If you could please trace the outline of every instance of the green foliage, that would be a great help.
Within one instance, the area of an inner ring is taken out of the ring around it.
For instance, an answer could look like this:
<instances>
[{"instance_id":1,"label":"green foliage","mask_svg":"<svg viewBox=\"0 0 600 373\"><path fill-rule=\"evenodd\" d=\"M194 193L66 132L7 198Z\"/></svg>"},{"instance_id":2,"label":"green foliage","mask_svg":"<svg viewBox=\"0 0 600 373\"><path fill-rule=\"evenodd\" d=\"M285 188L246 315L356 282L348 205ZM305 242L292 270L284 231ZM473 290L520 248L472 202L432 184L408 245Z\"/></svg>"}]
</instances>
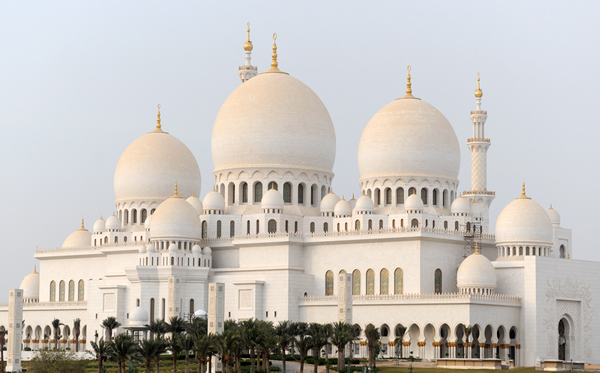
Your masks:
<instances>
[{"instance_id":1,"label":"green foliage","mask_svg":"<svg viewBox=\"0 0 600 373\"><path fill-rule=\"evenodd\" d=\"M80 360L76 358L75 353L64 350L54 350L44 349L36 352L33 358L29 364L28 372L39 373L85 373L89 360Z\"/></svg>"}]
</instances>

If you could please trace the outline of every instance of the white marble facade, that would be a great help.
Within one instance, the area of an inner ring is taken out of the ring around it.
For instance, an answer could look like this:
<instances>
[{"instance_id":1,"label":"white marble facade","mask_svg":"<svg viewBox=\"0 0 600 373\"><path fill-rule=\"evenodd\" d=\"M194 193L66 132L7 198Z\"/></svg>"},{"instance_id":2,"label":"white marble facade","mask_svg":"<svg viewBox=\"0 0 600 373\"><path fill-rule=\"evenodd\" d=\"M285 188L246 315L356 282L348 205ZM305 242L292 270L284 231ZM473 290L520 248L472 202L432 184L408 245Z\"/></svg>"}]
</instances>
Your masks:
<instances>
[{"instance_id":1,"label":"white marble facade","mask_svg":"<svg viewBox=\"0 0 600 373\"><path fill-rule=\"evenodd\" d=\"M59 248L35 250L34 256L41 266L23 280L24 314L23 347L39 348L53 344L51 321L57 317L63 322L61 347L89 349L89 342L102 337L101 321L113 315L125 326L141 323L139 314L156 319L176 315L187 318L199 310L208 310L208 283L224 283L224 319L288 320L326 323L338 320L338 275L345 270L352 286L351 322L363 328L370 323L380 327L385 355L392 357L398 324L407 327L401 351L427 359L463 356L513 358L517 365L534 365L537 358L600 361L592 346L600 344L600 318L593 316L600 303L600 263L573 259L571 231L560 226L560 215L552 208L545 210L523 192L507 191L518 197L501 212L494 234L489 226L489 207L496 193L488 190L486 156L492 142L483 135L488 112L482 111L482 92L478 85L475 110L470 113L474 134L462 146L472 152L472 185L461 193L458 178L461 145L450 122L435 108L413 95L409 76L406 96L387 105L367 124L358 151L360 175L358 199L341 198L332 192L336 143L334 127L324 104L308 86L279 69L275 60L269 71L258 75L250 60L252 48L249 37L245 45L246 63L240 70L241 84L223 104L212 131L215 188L199 200L201 179L198 163L186 145L161 127L160 114L155 129L134 141L122 154L115 173L116 214L96 221L91 232L82 225ZM0 324L8 325L8 305L0 305ZM76 341L71 320L81 318L81 334ZM461 326L475 326L468 346ZM366 355L366 348L356 343L354 353Z\"/></svg>"}]
</instances>

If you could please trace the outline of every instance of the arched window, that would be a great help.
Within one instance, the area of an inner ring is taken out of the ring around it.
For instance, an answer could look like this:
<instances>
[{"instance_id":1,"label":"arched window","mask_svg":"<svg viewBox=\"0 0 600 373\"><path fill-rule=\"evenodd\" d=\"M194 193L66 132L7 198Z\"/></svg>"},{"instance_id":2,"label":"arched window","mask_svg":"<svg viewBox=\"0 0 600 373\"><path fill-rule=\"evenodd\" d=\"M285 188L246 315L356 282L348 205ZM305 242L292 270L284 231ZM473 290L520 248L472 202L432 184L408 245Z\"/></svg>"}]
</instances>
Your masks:
<instances>
[{"instance_id":1,"label":"arched window","mask_svg":"<svg viewBox=\"0 0 600 373\"><path fill-rule=\"evenodd\" d=\"M375 190L375 206L379 206L381 203L381 196L380 189L378 188L376 189Z\"/></svg>"},{"instance_id":2,"label":"arched window","mask_svg":"<svg viewBox=\"0 0 600 373\"><path fill-rule=\"evenodd\" d=\"M396 199L397 199L396 203L399 204L404 204L404 190L401 186L400 188L397 188L396 193Z\"/></svg>"},{"instance_id":3,"label":"arched window","mask_svg":"<svg viewBox=\"0 0 600 373\"><path fill-rule=\"evenodd\" d=\"M366 294L369 295L374 295L374 281L375 281L374 277L374 273L373 269L368 269L366 275Z\"/></svg>"},{"instance_id":4,"label":"arched window","mask_svg":"<svg viewBox=\"0 0 600 373\"><path fill-rule=\"evenodd\" d=\"M360 295L361 293L361 274L359 270L355 269L352 274L353 287L352 288L352 295Z\"/></svg>"},{"instance_id":5,"label":"arched window","mask_svg":"<svg viewBox=\"0 0 600 373\"><path fill-rule=\"evenodd\" d=\"M298 187L298 203L299 205L303 205L304 203L304 184L299 184Z\"/></svg>"},{"instance_id":6,"label":"arched window","mask_svg":"<svg viewBox=\"0 0 600 373\"><path fill-rule=\"evenodd\" d=\"M384 228L383 225L383 220L379 220L379 230L382 230Z\"/></svg>"},{"instance_id":7,"label":"arched window","mask_svg":"<svg viewBox=\"0 0 600 373\"><path fill-rule=\"evenodd\" d=\"M166 306L165 298L162 298L161 303L163 304L161 305L162 311L162 320L165 320Z\"/></svg>"},{"instance_id":8,"label":"arched window","mask_svg":"<svg viewBox=\"0 0 600 373\"><path fill-rule=\"evenodd\" d=\"M285 223L285 233L289 233L288 224L288 220L286 220Z\"/></svg>"},{"instance_id":9,"label":"arched window","mask_svg":"<svg viewBox=\"0 0 600 373\"><path fill-rule=\"evenodd\" d=\"M276 182L272 181L270 182L269 182L268 186L268 190L269 190L273 189L278 190L278 186Z\"/></svg>"},{"instance_id":10,"label":"arched window","mask_svg":"<svg viewBox=\"0 0 600 373\"><path fill-rule=\"evenodd\" d=\"M217 238L221 238L221 225L222 225L220 220L218 220L217 223Z\"/></svg>"},{"instance_id":11,"label":"arched window","mask_svg":"<svg viewBox=\"0 0 600 373\"><path fill-rule=\"evenodd\" d=\"M332 296L333 294L333 289L334 285L333 283L334 279L333 272L329 270L329 271L326 272L325 287L325 295L328 296Z\"/></svg>"},{"instance_id":12,"label":"arched window","mask_svg":"<svg viewBox=\"0 0 600 373\"><path fill-rule=\"evenodd\" d=\"M203 221L202 224L202 239L207 239L207 221Z\"/></svg>"},{"instance_id":13,"label":"arched window","mask_svg":"<svg viewBox=\"0 0 600 373\"><path fill-rule=\"evenodd\" d=\"M455 223L455 230L458 231L459 229L459 223L457 220Z\"/></svg>"},{"instance_id":14,"label":"arched window","mask_svg":"<svg viewBox=\"0 0 600 373\"><path fill-rule=\"evenodd\" d=\"M418 219L412 219L411 224L411 228L418 228L419 224Z\"/></svg>"},{"instance_id":15,"label":"arched window","mask_svg":"<svg viewBox=\"0 0 600 373\"><path fill-rule=\"evenodd\" d=\"M104 237L104 243L107 244L108 242L108 236Z\"/></svg>"},{"instance_id":16,"label":"arched window","mask_svg":"<svg viewBox=\"0 0 600 373\"><path fill-rule=\"evenodd\" d=\"M115 236L114 239L114 243L117 244L118 242L118 236Z\"/></svg>"},{"instance_id":17,"label":"arched window","mask_svg":"<svg viewBox=\"0 0 600 373\"><path fill-rule=\"evenodd\" d=\"M372 221L370 218L368 221L368 230L371 231L372 229Z\"/></svg>"},{"instance_id":18,"label":"arched window","mask_svg":"<svg viewBox=\"0 0 600 373\"><path fill-rule=\"evenodd\" d=\"M75 300L75 284L73 280L71 280L70 279L68 287L69 286L68 300L71 302Z\"/></svg>"},{"instance_id":19,"label":"arched window","mask_svg":"<svg viewBox=\"0 0 600 373\"><path fill-rule=\"evenodd\" d=\"M126 225L129 223L129 212L130 211L126 210L124 212L124 220L123 224Z\"/></svg>"},{"instance_id":20,"label":"arched window","mask_svg":"<svg viewBox=\"0 0 600 373\"><path fill-rule=\"evenodd\" d=\"M155 300L156 299L152 298L150 300L150 316L149 321L154 321L155 317Z\"/></svg>"},{"instance_id":21,"label":"arched window","mask_svg":"<svg viewBox=\"0 0 600 373\"><path fill-rule=\"evenodd\" d=\"M448 229L448 222L446 221L444 221L444 229Z\"/></svg>"},{"instance_id":22,"label":"arched window","mask_svg":"<svg viewBox=\"0 0 600 373\"><path fill-rule=\"evenodd\" d=\"M439 268L435 270L434 285L434 290L435 294L441 294L442 292L442 272Z\"/></svg>"},{"instance_id":23,"label":"arched window","mask_svg":"<svg viewBox=\"0 0 600 373\"><path fill-rule=\"evenodd\" d=\"M427 205L428 201L428 190L426 188L422 188L421 191L421 198L424 205Z\"/></svg>"},{"instance_id":24,"label":"arched window","mask_svg":"<svg viewBox=\"0 0 600 373\"><path fill-rule=\"evenodd\" d=\"M404 228L404 221L405 220L401 219L400 224L401 228Z\"/></svg>"},{"instance_id":25,"label":"arched window","mask_svg":"<svg viewBox=\"0 0 600 373\"><path fill-rule=\"evenodd\" d=\"M434 189L432 195L432 204L435 206L437 206L438 190L436 189Z\"/></svg>"},{"instance_id":26,"label":"arched window","mask_svg":"<svg viewBox=\"0 0 600 373\"><path fill-rule=\"evenodd\" d=\"M190 299L189 304L189 314L192 315L194 314L195 310L195 308L194 299Z\"/></svg>"},{"instance_id":27,"label":"arched window","mask_svg":"<svg viewBox=\"0 0 600 373\"><path fill-rule=\"evenodd\" d=\"M340 223L337 223L337 232L340 232Z\"/></svg>"},{"instance_id":28,"label":"arched window","mask_svg":"<svg viewBox=\"0 0 600 373\"><path fill-rule=\"evenodd\" d=\"M357 220L355 222L355 230L358 231L360 230L360 222L361 221Z\"/></svg>"},{"instance_id":29,"label":"arched window","mask_svg":"<svg viewBox=\"0 0 600 373\"><path fill-rule=\"evenodd\" d=\"M394 228L395 230L396 226L396 222L394 218L392 221L392 228Z\"/></svg>"},{"instance_id":30,"label":"arched window","mask_svg":"<svg viewBox=\"0 0 600 373\"><path fill-rule=\"evenodd\" d=\"M173 267L174 263L174 259L176 258L172 257L171 258L171 264Z\"/></svg>"},{"instance_id":31,"label":"arched window","mask_svg":"<svg viewBox=\"0 0 600 373\"><path fill-rule=\"evenodd\" d=\"M317 198L318 188L316 184L312 184L310 192L311 192L310 196L311 206L315 206L317 202Z\"/></svg>"},{"instance_id":32,"label":"arched window","mask_svg":"<svg viewBox=\"0 0 600 373\"><path fill-rule=\"evenodd\" d=\"M241 187L242 193L242 203L247 203L248 201L248 184L245 182L243 182Z\"/></svg>"},{"instance_id":33,"label":"arched window","mask_svg":"<svg viewBox=\"0 0 600 373\"><path fill-rule=\"evenodd\" d=\"M414 194L416 194L416 188L412 187L410 189L409 187L409 192L408 196L410 196Z\"/></svg>"},{"instance_id":34,"label":"arched window","mask_svg":"<svg viewBox=\"0 0 600 373\"><path fill-rule=\"evenodd\" d=\"M270 219L268 222L268 233L271 234L276 233L277 229L277 223L274 219ZM258 225L258 220L257 223Z\"/></svg>"},{"instance_id":35,"label":"arched window","mask_svg":"<svg viewBox=\"0 0 600 373\"><path fill-rule=\"evenodd\" d=\"M65 300L65 283L64 281L60 281L59 286L59 300L60 302L64 302Z\"/></svg>"},{"instance_id":36,"label":"arched window","mask_svg":"<svg viewBox=\"0 0 600 373\"><path fill-rule=\"evenodd\" d=\"M250 232L250 222L248 219L247 224L247 233L249 236Z\"/></svg>"},{"instance_id":37,"label":"arched window","mask_svg":"<svg viewBox=\"0 0 600 373\"><path fill-rule=\"evenodd\" d=\"M146 209L142 209L141 212L141 222L142 224L145 223L145 222L147 218L147 211Z\"/></svg>"},{"instance_id":38,"label":"arched window","mask_svg":"<svg viewBox=\"0 0 600 373\"><path fill-rule=\"evenodd\" d=\"M391 188L386 188L385 193L385 204L387 205L391 205L392 203L392 192Z\"/></svg>"},{"instance_id":39,"label":"arched window","mask_svg":"<svg viewBox=\"0 0 600 373\"><path fill-rule=\"evenodd\" d=\"M347 222L344 224L345 228L346 233L348 230L348 224Z\"/></svg>"},{"instance_id":40,"label":"arched window","mask_svg":"<svg viewBox=\"0 0 600 373\"><path fill-rule=\"evenodd\" d=\"M259 234L260 230L260 222L257 218L256 223L256 234Z\"/></svg>"},{"instance_id":41,"label":"arched window","mask_svg":"<svg viewBox=\"0 0 600 373\"><path fill-rule=\"evenodd\" d=\"M233 183L229 183L228 188L228 203L231 205L235 204L235 184Z\"/></svg>"},{"instance_id":42,"label":"arched window","mask_svg":"<svg viewBox=\"0 0 600 373\"><path fill-rule=\"evenodd\" d=\"M232 239L235 235L235 221L231 220L230 223L230 236Z\"/></svg>"},{"instance_id":43,"label":"arched window","mask_svg":"<svg viewBox=\"0 0 600 373\"><path fill-rule=\"evenodd\" d=\"M442 203L444 208L446 208L448 204L448 191L446 190L443 191L442 199Z\"/></svg>"},{"instance_id":44,"label":"arched window","mask_svg":"<svg viewBox=\"0 0 600 373\"><path fill-rule=\"evenodd\" d=\"M132 224L136 224L137 222L137 211L136 209L132 209Z\"/></svg>"},{"instance_id":45,"label":"arched window","mask_svg":"<svg viewBox=\"0 0 600 373\"><path fill-rule=\"evenodd\" d=\"M312 222L310 224L310 233L314 233L315 231L315 224L316 223Z\"/></svg>"},{"instance_id":46,"label":"arched window","mask_svg":"<svg viewBox=\"0 0 600 373\"><path fill-rule=\"evenodd\" d=\"M294 224L294 233L298 233L298 223L297 220Z\"/></svg>"},{"instance_id":47,"label":"arched window","mask_svg":"<svg viewBox=\"0 0 600 373\"><path fill-rule=\"evenodd\" d=\"M323 230L326 234L328 231L328 224L326 221L323 225Z\"/></svg>"},{"instance_id":48,"label":"arched window","mask_svg":"<svg viewBox=\"0 0 600 373\"><path fill-rule=\"evenodd\" d=\"M394 282L395 280L394 287L394 294L403 294L403 270L400 268L396 268L395 272L394 273Z\"/></svg>"},{"instance_id":49,"label":"arched window","mask_svg":"<svg viewBox=\"0 0 600 373\"><path fill-rule=\"evenodd\" d=\"M563 245L561 245L559 251L560 258L566 258L566 253L565 246Z\"/></svg>"},{"instance_id":50,"label":"arched window","mask_svg":"<svg viewBox=\"0 0 600 373\"><path fill-rule=\"evenodd\" d=\"M292 191L291 193L292 188L291 184L289 182L284 184L284 188L283 193L284 203L291 203L291 197Z\"/></svg>"},{"instance_id":51,"label":"arched window","mask_svg":"<svg viewBox=\"0 0 600 373\"><path fill-rule=\"evenodd\" d=\"M466 227L467 231L470 232L471 230L471 223L469 222L467 222Z\"/></svg>"},{"instance_id":52,"label":"arched window","mask_svg":"<svg viewBox=\"0 0 600 373\"><path fill-rule=\"evenodd\" d=\"M78 301L84 301L84 282L81 278L78 283Z\"/></svg>"},{"instance_id":53,"label":"arched window","mask_svg":"<svg viewBox=\"0 0 600 373\"><path fill-rule=\"evenodd\" d=\"M56 300L56 285L55 281L51 281L50 286L50 302L55 302Z\"/></svg>"},{"instance_id":54,"label":"arched window","mask_svg":"<svg viewBox=\"0 0 600 373\"><path fill-rule=\"evenodd\" d=\"M254 186L254 202L256 203L260 203L262 200L263 191L262 184L261 182L257 182Z\"/></svg>"},{"instance_id":55,"label":"arched window","mask_svg":"<svg viewBox=\"0 0 600 373\"><path fill-rule=\"evenodd\" d=\"M380 275L380 294L385 295L389 294L389 274L388 270L384 268L384 269L381 270Z\"/></svg>"}]
</instances>

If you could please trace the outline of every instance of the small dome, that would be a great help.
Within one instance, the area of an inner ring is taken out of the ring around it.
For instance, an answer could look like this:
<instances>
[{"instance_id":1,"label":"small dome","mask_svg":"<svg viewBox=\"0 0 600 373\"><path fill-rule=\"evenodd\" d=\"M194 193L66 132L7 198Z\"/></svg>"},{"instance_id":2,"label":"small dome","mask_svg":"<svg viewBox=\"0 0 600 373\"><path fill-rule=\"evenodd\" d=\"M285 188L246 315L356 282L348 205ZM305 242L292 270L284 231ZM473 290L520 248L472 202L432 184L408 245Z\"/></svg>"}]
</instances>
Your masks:
<instances>
[{"instance_id":1,"label":"small dome","mask_svg":"<svg viewBox=\"0 0 600 373\"><path fill-rule=\"evenodd\" d=\"M105 229L108 230L120 230L121 226L121 223L119 219L113 214L113 215L109 217L106 221Z\"/></svg>"},{"instance_id":2,"label":"small dome","mask_svg":"<svg viewBox=\"0 0 600 373\"><path fill-rule=\"evenodd\" d=\"M354 210L355 207L357 202L357 201L354 196L354 193L352 199L349 200L349 202Z\"/></svg>"},{"instance_id":3,"label":"small dome","mask_svg":"<svg viewBox=\"0 0 600 373\"><path fill-rule=\"evenodd\" d=\"M208 317L208 313L206 311L202 310L196 310L194 313L194 317L205 318L207 318Z\"/></svg>"},{"instance_id":4,"label":"small dome","mask_svg":"<svg viewBox=\"0 0 600 373\"><path fill-rule=\"evenodd\" d=\"M284 205L283 195L276 189L271 189L265 193L262 198L261 205L261 209L283 209Z\"/></svg>"},{"instance_id":5,"label":"small dome","mask_svg":"<svg viewBox=\"0 0 600 373\"><path fill-rule=\"evenodd\" d=\"M457 274L457 288L462 289L476 288L479 289L496 289L497 283L497 279L495 269L491 262L483 255L478 252L475 252L466 258L459 267Z\"/></svg>"},{"instance_id":6,"label":"small dome","mask_svg":"<svg viewBox=\"0 0 600 373\"><path fill-rule=\"evenodd\" d=\"M82 221L82 226L77 230L69 235L63 243L62 248L72 248L91 247L91 241L92 233L85 229Z\"/></svg>"},{"instance_id":7,"label":"small dome","mask_svg":"<svg viewBox=\"0 0 600 373\"><path fill-rule=\"evenodd\" d=\"M19 288L24 291L23 297L26 299L39 299L39 282L40 276L34 266L34 271L26 276L24 278Z\"/></svg>"},{"instance_id":8,"label":"small dome","mask_svg":"<svg viewBox=\"0 0 600 373\"><path fill-rule=\"evenodd\" d=\"M471 216L475 218L482 218L483 216L483 208L481 204L475 201L472 201L470 206L471 212Z\"/></svg>"},{"instance_id":9,"label":"small dome","mask_svg":"<svg viewBox=\"0 0 600 373\"><path fill-rule=\"evenodd\" d=\"M198 213L199 214L203 214L203 205L199 198L194 195L194 192L186 201L189 203L195 208Z\"/></svg>"},{"instance_id":10,"label":"small dome","mask_svg":"<svg viewBox=\"0 0 600 373\"><path fill-rule=\"evenodd\" d=\"M129 318L128 322L130 326L143 326L149 324L149 316L148 312L144 309L140 307L135 307L129 314Z\"/></svg>"},{"instance_id":11,"label":"small dome","mask_svg":"<svg viewBox=\"0 0 600 373\"><path fill-rule=\"evenodd\" d=\"M451 206L451 213L454 214L459 214L461 213L466 214L470 214L471 212L471 205L468 199L464 197L457 197L453 202Z\"/></svg>"},{"instance_id":12,"label":"small dome","mask_svg":"<svg viewBox=\"0 0 600 373\"><path fill-rule=\"evenodd\" d=\"M194 245L192 249L192 253L197 254L202 254L202 250L200 246L197 244L195 245Z\"/></svg>"},{"instance_id":13,"label":"small dome","mask_svg":"<svg viewBox=\"0 0 600 373\"><path fill-rule=\"evenodd\" d=\"M176 195L167 199L158 206L153 215L150 231L150 236L152 239L161 238L174 238L201 239L201 223L197 212L190 203Z\"/></svg>"},{"instance_id":14,"label":"small dome","mask_svg":"<svg viewBox=\"0 0 600 373\"><path fill-rule=\"evenodd\" d=\"M171 242L168 249L169 252L177 252L178 248L176 243L175 242Z\"/></svg>"},{"instance_id":15,"label":"small dome","mask_svg":"<svg viewBox=\"0 0 600 373\"><path fill-rule=\"evenodd\" d=\"M349 202L344 199L341 199L341 200L337 202L334 208L334 215L337 216L350 216L352 213L352 208Z\"/></svg>"},{"instance_id":16,"label":"small dome","mask_svg":"<svg viewBox=\"0 0 600 373\"><path fill-rule=\"evenodd\" d=\"M504 208L498 217L495 230L496 240L496 245L509 245L513 244L520 245L553 245L553 234L552 223L546 211L536 202L528 197L524 194L510 203Z\"/></svg>"},{"instance_id":17,"label":"small dome","mask_svg":"<svg viewBox=\"0 0 600 373\"><path fill-rule=\"evenodd\" d=\"M142 247L141 245L138 252L140 253L138 254L145 254L147 250L146 246L142 245Z\"/></svg>"},{"instance_id":18,"label":"small dome","mask_svg":"<svg viewBox=\"0 0 600 373\"><path fill-rule=\"evenodd\" d=\"M152 243L147 246L147 252L150 253L154 253L156 252L155 247L153 243Z\"/></svg>"},{"instance_id":19,"label":"small dome","mask_svg":"<svg viewBox=\"0 0 600 373\"><path fill-rule=\"evenodd\" d=\"M550 219L553 226L556 227L560 227L560 216L558 212L554 209L553 210L552 206L547 210L546 211Z\"/></svg>"},{"instance_id":20,"label":"small dome","mask_svg":"<svg viewBox=\"0 0 600 373\"><path fill-rule=\"evenodd\" d=\"M225 208L225 202L223 196L219 193L214 190L213 190L204 197L203 204L204 210L214 210L223 211Z\"/></svg>"},{"instance_id":21,"label":"small dome","mask_svg":"<svg viewBox=\"0 0 600 373\"><path fill-rule=\"evenodd\" d=\"M362 195L356 202L355 208L354 209L358 211L371 211L371 213L374 209L374 204L372 200L368 196L364 195Z\"/></svg>"},{"instance_id":22,"label":"small dome","mask_svg":"<svg viewBox=\"0 0 600 373\"><path fill-rule=\"evenodd\" d=\"M211 255L212 251L210 247L206 246L205 248L204 246L203 253L206 255Z\"/></svg>"},{"instance_id":23,"label":"small dome","mask_svg":"<svg viewBox=\"0 0 600 373\"><path fill-rule=\"evenodd\" d=\"M150 229L151 225L152 215L149 215L146 219L144 224L144 228L146 229Z\"/></svg>"},{"instance_id":24,"label":"small dome","mask_svg":"<svg viewBox=\"0 0 600 373\"><path fill-rule=\"evenodd\" d=\"M99 219L94 223L93 230L94 233L101 233L105 231L106 229L106 222L102 217Z\"/></svg>"},{"instance_id":25,"label":"small dome","mask_svg":"<svg viewBox=\"0 0 600 373\"><path fill-rule=\"evenodd\" d=\"M323 213L330 212L334 212L335 206L340 200L340 199L336 194L331 191L331 192L324 197L321 201L320 206L320 212Z\"/></svg>"},{"instance_id":26,"label":"small dome","mask_svg":"<svg viewBox=\"0 0 600 373\"><path fill-rule=\"evenodd\" d=\"M404 206L406 210L417 210L422 211L424 207L422 200L416 193L413 193L412 195L408 197L405 201L405 206Z\"/></svg>"}]
</instances>

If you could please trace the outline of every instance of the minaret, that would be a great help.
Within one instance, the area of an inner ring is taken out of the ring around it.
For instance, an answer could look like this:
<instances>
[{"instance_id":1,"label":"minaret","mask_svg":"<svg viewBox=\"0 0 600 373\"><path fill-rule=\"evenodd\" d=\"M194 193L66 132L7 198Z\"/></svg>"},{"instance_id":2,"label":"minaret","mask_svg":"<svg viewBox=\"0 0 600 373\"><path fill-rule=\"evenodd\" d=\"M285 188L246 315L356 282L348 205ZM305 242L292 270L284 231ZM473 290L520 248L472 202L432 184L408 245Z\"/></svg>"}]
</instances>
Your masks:
<instances>
[{"instance_id":1,"label":"minaret","mask_svg":"<svg viewBox=\"0 0 600 373\"><path fill-rule=\"evenodd\" d=\"M463 196L471 197L476 201L482 205L484 213L483 220L484 230L488 230L489 220L489 207L492 201L495 197L495 192L487 190L487 151L491 144L489 138L485 138L485 124L487 117L487 111L481 110L481 102L483 93L480 87L480 78L478 72L477 89L475 92L476 104L476 110L471 112L470 117L473 124L473 137L467 140L468 147L471 152L471 190L463 192Z\"/></svg>"},{"instance_id":2,"label":"minaret","mask_svg":"<svg viewBox=\"0 0 600 373\"><path fill-rule=\"evenodd\" d=\"M253 48L252 42L250 40L250 34L249 21L247 24L248 27L247 32L247 40L244 45L245 55L246 55L245 59L246 61L244 66L239 66L239 75L242 82L243 83L250 79L258 74L256 66L252 66L251 61L251 52Z\"/></svg>"}]
</instances>

